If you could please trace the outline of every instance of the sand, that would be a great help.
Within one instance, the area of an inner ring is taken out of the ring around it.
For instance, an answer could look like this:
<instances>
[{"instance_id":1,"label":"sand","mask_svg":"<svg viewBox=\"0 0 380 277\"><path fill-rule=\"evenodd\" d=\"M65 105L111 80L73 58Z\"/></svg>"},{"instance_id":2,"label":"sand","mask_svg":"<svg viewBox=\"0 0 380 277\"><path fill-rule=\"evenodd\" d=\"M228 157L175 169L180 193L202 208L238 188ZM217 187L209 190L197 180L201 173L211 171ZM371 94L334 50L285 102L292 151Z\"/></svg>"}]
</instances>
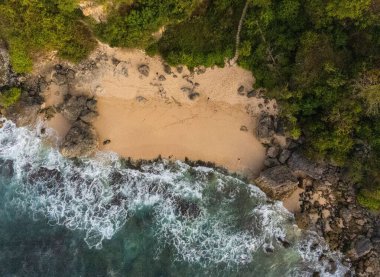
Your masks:
<instances>
[{"instance_id":1,"label":"sand","mask_svg":"<svg viewBox=\"0 0 380 277\"><path fill-rule=\"evenodd\" d=\"M275 101L266 101L261 97L246 97L247 92L251 90L255 80L251 73L237 66L232 66L196 69L192 74L187 68L170 68L171 74L165 73L163 62L159 57L149 57L143 51L114 48L101 44L86 62L74 67L76 72L75 80L66 85L51 84L45 94L46 106L61 104L65 93L92 95L97 98L99 115L94 124L100 140L100 150L113 151L124 157L130 157L134 159L152 159L161 156L168 159L177 160L191 159L212 162L229 170L250 177L255 177L262 167L265 156L265 150L254 134L258 114L264 110L270 113L275 113ZM59 114L52 118L47 125L55 130L60 138L64 137L71 125ZM138 67L143 64L149 66L149 76L139 73ZM184 90L195 92L200 95L193 100L189 99L189 93ZM241 96L237 90L240 86L244 86L244 91ZM111 140L110 144L102 145L104 140Z\"/></svg>"}]
</instances>

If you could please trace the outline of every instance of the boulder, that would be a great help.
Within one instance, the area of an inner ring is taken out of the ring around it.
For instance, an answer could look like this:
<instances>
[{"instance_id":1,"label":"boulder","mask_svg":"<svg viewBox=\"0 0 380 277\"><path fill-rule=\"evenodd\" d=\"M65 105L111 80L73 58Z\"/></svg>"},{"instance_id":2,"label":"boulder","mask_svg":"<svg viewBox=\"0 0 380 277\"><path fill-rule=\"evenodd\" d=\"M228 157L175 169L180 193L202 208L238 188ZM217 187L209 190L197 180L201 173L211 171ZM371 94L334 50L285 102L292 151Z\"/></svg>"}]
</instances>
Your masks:
<instances>
[{"instance_id":1,"label":"boulder","mask_svg":"<svg viewBox=\"0 0 380 277\"><path fill-rule=\"evenodd\" d=\"M63 156L70 158L81 157L87 157L93 154L97 150L98 146L98 140L96 132L94 128L90 125L81 121L78 121L73 124L71 128L65 137L61 145L60 150Z\"/></svg>"},{"instance_id":2,"label":"boulder","mask_svg":"<svg viewBox=\"0 0 380 277\"><path fill-rule=\"evenodd\" d=\"M164 64L163 66L164 68L164 72L167 74L171 74L172 72L171 68L168 64Z\"/></svg>"},{"instance_id":3,"label":"boulder","mask_svg":"<svg viewBox=\"0 0 380 277\"><path fill-rule=\"evenodd\" d=\"M92 123L96 118L99 114L95 111L85 110L84 112L83 110L80 116L80 119L85 122L88 123Z\"/></svg>"},{"instance_id":4,"label":"boulder","mask_svg":"<svg viewBox=\"0 0 380 277\"><path fill-rule=\"evenodd\" d=\"M176 69L179 74L181 74L183 71L183 66L177 66Z\"/></svg>"},{"instance_id":5,"label":"boulder","mask_svg":"<svg viewBox=\"0 0 380 277\"><path fill-rule=\"evenodd\" d=\"M69 100L65 101L61 108L61 112L64 117L70 121L76 121L80 116L82 112L83 111L87 109L87 98L83 96L75 97L77 96L69 96Z\"/></svg>"},{"instance_id":6,"label":"boulder","mask_svg":"<svg viewBox=\"0 0 380 277\"><path fill-rule=\"evenodd\" d=\"M118 75L122 75L126 77L128 77L128 64L125 62L119 62L115 68L114 71L114 73ZM149 74L149 69L148 72Z\"/></svg>"},{"instance_id":7,"label":"boulder","mask_svg":"<svg viewBox=\"0 0 380 277\"><path fill-rule=\"evenodd\" d=\"M244 92L245 88L242 84L238 89L237 91L239 95L244 95Z\"/></svg>"},{"instance_id":8,"label":"boulder","mask_svg":"<svg viewBox=\"0 0 380 277\"><path fill-rule=\"evenodd\" d=\"M267 153L266 155L271 158L276 158L279 154L280 149L276 146L272 146L267 149Z\"/></svg>"},{"instance_id":9,"label":"boulder","mask_svg":"<svg viewBox=\"0 0 380 277\"><path fill-rule=\"evenodd\" d=\"M256 134L259 140L263 143L269 144L273 135L274 135L274 121L273 117L266 113L262 113L259 118L258 120L258 124Z\"/></svg>"},{"instance_id":10,"label":"boulder","mask_svg":"<svg viewBox=\"0 0 380 277\"><path fill-rule=\"evenodd\" d=\"M158 78L159 81L165 81L166 79L167 78L163 75L160 75Z\"/></svg>"},{"instance_id":11,"label":"boulder","mask_svg":"<svg viewBox=\"0 0 380 277\"><path fill-rule=\"evenodd\" d=\"M282 150L282 151L279 158L280 163L284 164L288 160L291 155L291 151L290 151L286 149Z\"/></svg>"},{"instance_id":12,"label":"boulder","mask_svg":"<svg viewBox=\"0 0 380 277\"><path fill-rule=\"evenodd\" d=\"M299 183L298 179L294 176L288 167L283 165L278 165L280 166L275 166L265 170L261 172L260 176L255 180L257 186L261 189L270 197L277 200L283 199L289 197L297 188Z\"/></svg>"},{"instance_id":13,"label":"boulder","mask_svg":"<svg viewBox=\"0 0 380 277\"><path fill-rule=\"evenodd\" d=\"M368 238L362 238L358 240L357 240L354 245L354 248L356 256L359 258L366 255L367 254L372 250L373 246L371 242Z\"/></svg>"},{"instance_id":14,"label":"boulder","mask_svg":"<svg viewBox=\"0 0 380 277\"><path fill-rule=\"evenodd\" d=\"M247 95L248 98L251 98L256 96L256 91L252 90L248 92Z\"/></svg>"},{"instance_id":15,"label":"boulder","mask_svg":"<svg viewBox=\"0 0 380 277\"><path fill-rule=\"evenodd\" d=\"M264 165L267 167L273 167L281 164L279 162L277 159L273 158L266 158L264 162Z\"/></svg>"},{"instance_id":16,"label":"boulder","mask_svg":"<svg viewBox=\"0 0 380 277\"><path fill-rule=\"evenodd\" d=\"M314 179L321 179L324 174L326 170L324 167L316 163L311 161L299 153L295 152L291 156L288 161L288 165L295 175L303 177L308 176Z\"/></svg>"},{"instance_id":17,"label":"boulder","mask_svg":"<svg viewBox=\"0 0 380 277\"><path fill-rule=\"evenodd\" d=\"M141 74L147 77L148 76L149 76L150 69L148 65L144 64L143 64L139 66L138 69L138 70L140 73Z\"/></svg>"},{"instance_id":18,"label":"boulder","mask_svg":"<svg viewBox=\"0 0 380 277\"><path fill-rule=\"evenodd\" d=\"M198 98L200 95L199 93L195 92L191 93L188 95L188 96L190 100L194 100Z\"/></svg>"},{"instance_id":19,"label":"boulder","mask_svg":"<svg viewBox=\"0 0 380 277\"><path fill-rule=\"evenodd\" d=\"M240 131L247 132L248 130L248 128L244 125L243 125L240 127Z\"/></svg>"},{"instance_id":20,"label":"boulder","mask_svg":"<svg viewBox=\"0 0 380 277\"><path fill-rule=\"evenodd\" d=\"M97 100L93 99L89 99L88 101L87 99L86 105L89 110L93 111L97 111Z\"/></svg>"}]
</instances>

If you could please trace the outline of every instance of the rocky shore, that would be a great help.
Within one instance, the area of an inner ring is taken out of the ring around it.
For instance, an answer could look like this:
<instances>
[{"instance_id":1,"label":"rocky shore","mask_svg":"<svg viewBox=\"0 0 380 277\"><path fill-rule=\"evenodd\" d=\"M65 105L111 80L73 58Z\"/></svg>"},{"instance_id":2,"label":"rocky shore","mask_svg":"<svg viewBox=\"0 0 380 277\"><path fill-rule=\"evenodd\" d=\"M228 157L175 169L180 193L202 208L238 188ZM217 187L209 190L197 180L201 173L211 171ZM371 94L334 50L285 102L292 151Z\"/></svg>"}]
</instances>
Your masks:
<instances>
[{"instance_id":1,"label":"rocky shore","mask_svg":"<svg viewBox=\"0 0 380 277\"><path fill-rule=\"evenodd\" d=\"M281 121L277 117L263 111L259 117L256 135L266 148L265 166L255 181L257 185L273 199L283 200L295 193L299 188L303 191L300 195L300 211L295 213L296 220L300 228L312 230L323 236L333 250L338 250L344 254L346 263L352 265L352 269L355 276L380 276L380 217L361 207L356 201L356 194L355 185L348 181L342 169L326 164L313 162L303 156L302 151L302 139L297 141L283 138ZM92 97L67 94L62 105L56 106L43 107L44 100L42 93L49 83L41 76L27 76L15 74L11 69L8 56L5 48L0 46L0 92L10 87L18 87L22 89L21 99L17 104L6 110L2 109L1 113L21 126L35 124L38 116L49 117L58 112L71 122L70 129L60 145L61 153L70 158L81 156L89 156L97 150L99 144L97 135L92 125L93 120L98 116L97 101ZM73 77L71 70L58 64L53 77L53 81L59 84L64 84Z\"/></svg>"},{"instance_id":2,"label":"rocky shore","mask_svg":"<svg viewBox=\"0 0 380 277\"><path fill-rule=\"evenodd\" d=\"M306 158L302 153L302 138L298 141L287 139L285 143L280 143L276 137L281 131L281 125L278 119L266 114L262 114L258 126L257 134L267 149L265 167L256 180L256 184L272 198L280 200L284 200L299 188L303 191L299 196L300 210L294 214L299 228L315 231L324 238L332 250L340 251L344 255L346 263L352 265L352 272L354 276L380 276L380 215L372 213L358 204L356 200L356 193L355 184L350 182L342 169L327 164L314 162Z\"/></svg>"}]
</instances>

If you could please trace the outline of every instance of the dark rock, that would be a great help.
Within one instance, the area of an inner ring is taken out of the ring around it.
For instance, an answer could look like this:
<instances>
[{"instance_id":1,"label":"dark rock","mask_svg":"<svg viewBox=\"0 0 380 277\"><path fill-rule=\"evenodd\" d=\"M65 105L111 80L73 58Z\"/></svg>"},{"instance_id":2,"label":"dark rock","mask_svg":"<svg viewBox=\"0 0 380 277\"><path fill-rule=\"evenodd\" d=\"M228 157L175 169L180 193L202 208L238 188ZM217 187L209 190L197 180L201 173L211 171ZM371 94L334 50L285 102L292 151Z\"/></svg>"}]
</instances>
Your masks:
<instances>
[{"instance_id":1,"label":"dark rock","mask_svg":"<svg viewBox=\"0 0 380 277\"><path fill-rule=\"evenodd\" d=\"M281 166L275 166L265 170L261 172L259 177L255 181L258 187L264 191L268 196L277 200L285 198L291 195L296 189L299 183L296 177L295 177L287 166L279 165Z\"/></svg>"},{"instance_id":2,"label":"dark rock","mask_svg":"<svg viewBox=\"0 0 380 277\"><path fill-rule=\"evenodd\" d=\"M75 76L76 72L74 70L70 69L68 69L66 75L67 79L71 80L75 79Z\"/></svg>"},{"instance_id":3,"label":"dark rock","mask_svg":"<svg viewBox=\"0 0 380 277\"><path fill-rule=\"evenodd\" d=\"M200 94L196 92L194 92L188 95L188 96L190 100L194 100L200 96Z\"/></svg>"},{"instance_id":4,"label":"dark rock","mask_svg":"<svg viewBox=\"0 0 380 277\"><path fill-rule=\"evenodd\" d=\"M109 139L107 139L103 141L103 145L107 145L111 143L111 140Z\"/></svg>"},{"instance_id":5,"label":"dark rock","mask_svg":"<svg viewBox=\"0 0 380 277\"><path fill-rule=\"evenodd\" d=\"M291 245L289 242L284 239L283 239L280 237L278 237L277 240L281 243L284 248L289 248Z\"/></svg>"},{"instance_id":6,"label":"dark rock","mask_svg":"<svg viewBox=\"0 0 380 277\"><path fill-rule=\"evenodd\" d=\"M136 100L139 102L146 102L147 100L145 97L141 96L136 96Z\"/></svg>"},{"instance_id":7,"label":"dark rock","mask_svg":"<svg viewBox=\"0 0 380 277\"><path fill-rule=\"evenodd\" d=\"M55 185L62 183L63 177L62 179L62 175L60 171L56 169L49 169L45 167L40 167L38 168L33 170L28 173L28 177L27 178L28 182L34 185L37 183L41 183L42 182L46 184L44 185L48 187L52 187Z\"/></svg>"},{"instance_id":8,"label":"dark rock","mask_svg":"<svg viewBox=\"0 0 380 277\"><path fill-rule=\"evenodd\" d=\"M114 73L128 77L128 64L125 62L119 62L115 68L114 71ZM146 76L149 76L144 74L140 71L140 66L139 68L139 72L142 74ZM149 74L149 66L148 69L148 73L146 74ZM142 69L142 71L146 70L147 69Z\"/></svg>"},{"instance_id":9,"label":"dark rock","mask_svg":"<svg viewBox=\"0 0 380 277\"><path fill-rule=\"evenodd\" d=\"M98 140L96 132L94 128L90 125L81 121L78 121L73 124L71 128L65 137L62 144L60 148L62 155L69 158L82 157L86 157L91 155L97 150L98 146Z\"/></svg>"},{"instance_id":10,"label":"dark rock","mask_svg":"<svg viewBox=\"0 0 380 277\"><path fill-rule=\"evenodd\" d=\"M199 67L195 69L195 72L199 75L204 74L206 72L206 68L203 66L199 66Z\"/></svg>"},{"instance_id":11,"label":"dark rock","mask_svg":"<svg viewBox=\"0 0 380 277\"><path fill-rule=\"evenodd\" d=\"M276 158L279 154L280 149L276 146L272 146L268 148L267 151L266 155L271 158Z\"/></svg>"},{"instance_id":12,"label":"dark rock","mask_svg":"<svg viewBox=\"0 0 380 277\"><path fill-rule=\"evenodd\" d=\"M241 85L238 89L237 91L239 95L244 95L244 91L245 89L243 85Z\"/></svg>"},{"instance_id":13,"label":"dark rock","mask_svg":"<svg viewBox=\"0 0 380 277\"><path fill-rule=\"evenodd\" d=\"M164 72L167 74L171 74L172 72L171 68L168 64L164 64Z\"/></svg>"},{"instance_id":14,"label":"dark rock","mask_svg":"<svg viewBox=\"0 0 380 277\"><path fill-rule=\"evenodd\" d=\"M280 165L279 161L277 159L273 158L266 158L264 162L264 165L267 167L272 167Z\"/></svg>"},{"instance_id":15,"label":"dark rock","mask_svg":"<svg viewBox=\"0 0 380 277\"><path fill-rule=\"evenodd\" d=\"M86 105L89 110L93 111L97 111L97 100L95 99L89 99L88 101L87 99Z\"/></svg>"},{"instance_id":16,"label":"dark rock","mask_svg":"<svg viewBox=\"0 0 380 277\"><path fill-rule=\"evenodd\" d=\"M158 78L159 81L165 81L166 79L167 78L163 75L160 75Z\"/></svg>"},{"instance_id":17,"label":"dark rock","mask_svg":"<svg viewBox=\"0 0 380 277\"><path fill-rule=\"evenodd\" d=\"M372 250L373 246L371 242L368 238L364 238L357 240L355 243L354 248L356 256L359 258L366 255L367 254Z\"/></svg>"},{"instance_id":18,"label":"dark rock","mask_svg":"<svg viewBox=\"0 0 380 277\"><path fill-rule=\"evenodd\" d=\"M195 82L194 85L194 87L199 87L201 85L197 82Z\"/></svg>"},{"instance_id":19,"label":"dark rock","mask_svg":"<svg viewBox=\"0 0 380 277\"><path fill-rule=\"evenodd\" d=\"M83 110L80 116L80 120L81 120L87 123L91 123L94 122L94 121L99 114L95 111L85 110L84 112Z\"/></svg>"},{"instance_id":20,"label":"dark rock","mask_svg":"<svg viewBox=\"0 0 380 277\"><path fill-rule=\"evenodd\" d=\"M247 95L248 98L255 97L256 95L256 91L252 90L248 92Z\"/></svg>"},{"instance_id":21,"label":"dark rock","mask_svg":"<svg viewBox=\"0 0 380 277\"><path fill-rule=\"evenodd\" d=\"M259 118L258 121L257 131L257 136L262 143L266 143L269 144L273 135L274 135L274 122L273 117L266 113L262 113Z\"/></svg>"},{"instance_id":22,"label":"dark rock","mask_svg":"<svg viewBox=\"0 0 380 277\"><path fill-rule=\"evenodd\" d=\"M0 175L4 177L11 178L13 176L14 172L14 164L12 160L4 160L0 159Z\"/></svg>"},{"instance_id":23,"label":"dark rock","mask_svg":"<svg viewBox=\"0 0 380 277\"><path fill-rule=\"evenodd\" d=\"M279 158L280 163L284 164L288 160L291 155L291 151L290 151L286 149L282 150L282 151Z\"/></svg>"},{"instance_id":24,"label":"dark rock","mask_svg":"<svg viewBox=\"0 0 380 277\"><path fill-rule=\"evenodd\" d=\"M186 93L190 93L189 94L193 92L193 89L189 87L182 87L181 90L182 91Z\"/></svg>"},{"instance_id":25,"label":"dark rock","mask_svg":"<svg viewBox=\"0 0 380 277\"><path fill-rule=\"evenodd\" d=\"M113 65L117 66L120 62L121 61L116 58L114 56L111 60Z\"/></svg>"},{"instance_id":26,"label":"dark rock","mask_svg":"<svg viewBox=\"0 0 380 277\"><path fill-rule=\"evenodd\" d=\"M46 108L41 110L40 113L44 114L44 118L46 119L50 119L53 118L57 111L55 107L51 106L50 106Z\"/></svg>"},{"instance_id":27,"label":"dark rock","mask_svg":"<svg viewBox=\"0 0 380 277\"><path fill-rule=\"evenodd\" d=\"M147 77L148 76L149 76L150 69L148 65L144 64L143 64L138 67L138 71L143 75Z\"/></svg>"},{"instance_id":28,"label":"dark rock","mask_svg":"<svg viewBox=\"0 0 380 277\"><path fill-rule=\"evenodd\" d=\"M241 131L247 132L248 130L249 129L245 126L243 124L240 128L240 132Z\"/></svg>"},{"instance_id":29,"label":"dark rock","mask_svg":"<svg viewBox=\"0 0 380 277\"><path fill-rule=\"evenodd\" d=\"M321 179L324 173L325 173L325 169L324 167L313 162L308 159L299 153L295 152L291 156L288 161L288 164L291 170L297 175L305 176L305 175L310 177L314 179Z\"/></svg>"},{"instance_id":30,"label":"dark rock","mask_svg":"<svg viewBox=\"0 0 380 277\"><path fill-rule=\"evenodd\" d=\"M87 109L87 98L83 96L75 97L77 96L68 96L68 98L64 103L61 108L61 112L64 117L70 121L76 121L80 116L82 112L83 111Z\"/></svg>"},{"instance_id":31,"label":"dark rock","mask_svg":"<svg viewBox=\"0 0 380 277\"><path fill-rule=\"evenodd\" d=\"M181 74L183 71L183 66L177 66L176 69L179 74Z\"/></svg>"},{"instance_id":32,"label":"dark rock","mask_svg":"<svg viewBox=\"0 0 380 277\"><path fill-rule=\"evenodd\" d=\"M56 83L58 85L65 85L67 82L67 78L65 74L55 72L53 75L53 79L52 79L54 83Z\"/></svg>"}]
</instances>

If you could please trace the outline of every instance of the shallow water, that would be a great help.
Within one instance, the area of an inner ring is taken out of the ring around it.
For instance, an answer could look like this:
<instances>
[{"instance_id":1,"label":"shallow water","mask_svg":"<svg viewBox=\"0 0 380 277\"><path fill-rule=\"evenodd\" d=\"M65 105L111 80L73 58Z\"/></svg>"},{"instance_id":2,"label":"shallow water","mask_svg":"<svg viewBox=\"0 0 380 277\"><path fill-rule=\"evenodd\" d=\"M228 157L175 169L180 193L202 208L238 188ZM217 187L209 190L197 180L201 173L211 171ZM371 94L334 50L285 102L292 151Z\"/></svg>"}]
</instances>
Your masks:
<instances>
[{"instance_id":1,"label":"shallow water","mask_svg":"<svg viewBox=\"0 0 380 277\"><path fill-rule=\"evenodd\" d=\"M99 153L95 158L72 161L62 158L58 151L44 144L37 134L24 128L17 128L7 121L0 134L0 276L310 276L317 271L323 276L343 276L348 269L339 262L339 255L330 251L317 235L299 230L295 225L293 216L278 202L271 201L255 186L207 167L193 167L180 162L157 161L145 164L137 168L132 168L112 153Z\"/></svg>"}]
</instances>

